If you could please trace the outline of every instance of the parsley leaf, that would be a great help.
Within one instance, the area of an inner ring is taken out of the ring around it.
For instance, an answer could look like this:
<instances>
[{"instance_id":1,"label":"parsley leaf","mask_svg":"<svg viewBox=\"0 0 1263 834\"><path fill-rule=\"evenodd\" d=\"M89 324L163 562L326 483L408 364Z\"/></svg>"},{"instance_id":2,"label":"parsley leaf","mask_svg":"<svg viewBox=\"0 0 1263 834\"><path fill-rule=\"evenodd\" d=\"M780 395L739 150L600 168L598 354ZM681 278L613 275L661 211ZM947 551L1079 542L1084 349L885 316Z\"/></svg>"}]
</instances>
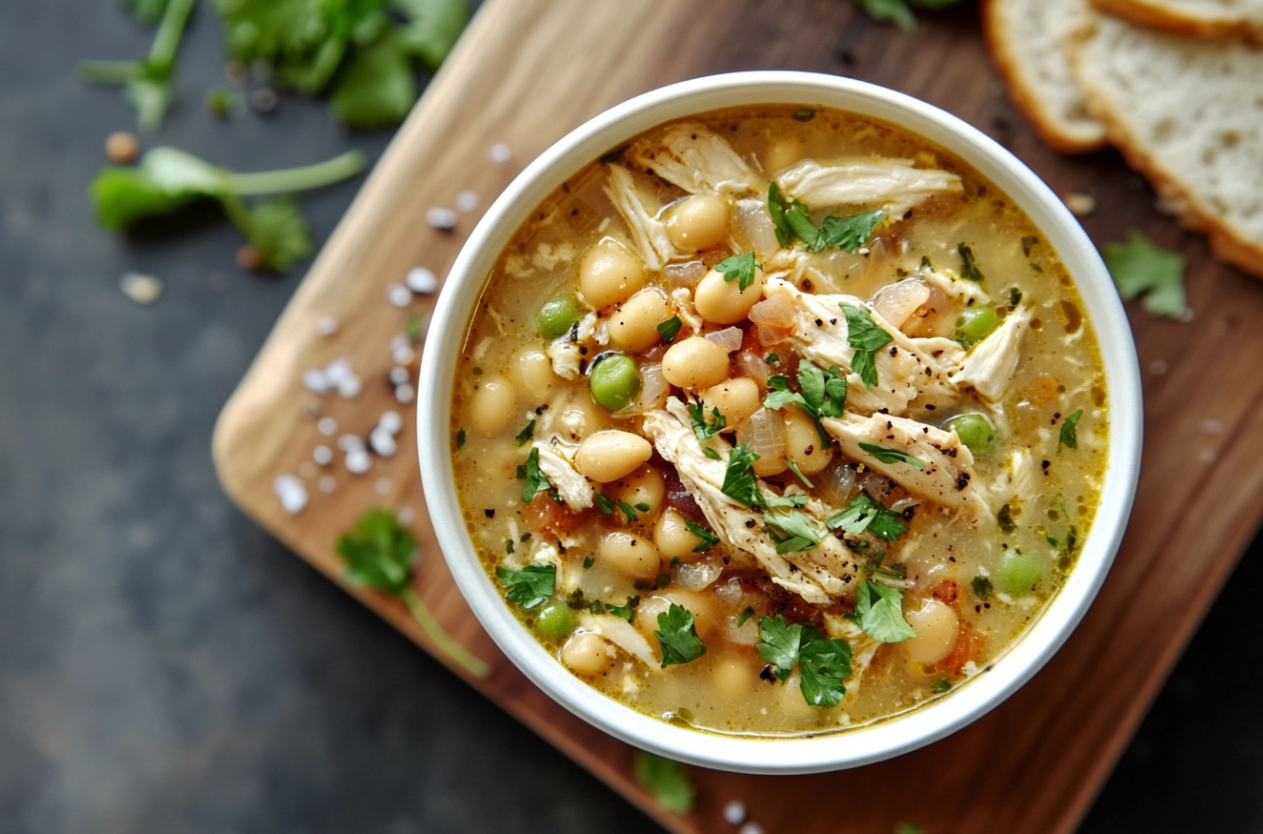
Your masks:
<instances>
[{"instance_id":1,"label":"parsley leaf","mask_svg":"<svg viewBox=\"0 0 1263 834\"><path fill-rule=\"evenodd\" d=\"M924 464L919 458L900 451L865 442L859 444L862 450L872 455L879 461L886 464L903 463L909 465L918 470L924 470Z\"/></svg>"},{"instance_id":2,"label":"parsley leaf","mask_svg":"<svg viewBox=\"0 0 1263 834\"><path fill-rule=\"evenodd\" d=\"M966 279L978 282L983 282L984 276L978 268L971 248L966 244L962 242L958 244L957 250L962 263L961 276Z\"/></svg>"},{"instance_id":3,"label":"parsley leaf","mask_svg":"<svg viewBox=\"0 0 1263 834\"><path fill-rule=\"evenodd\" d=\"M685 520L685 526L691 533L701 539L700 543L692 549L692 552L701 553L720 542L720 537L710 530L691 521Z\"/></svg>"},{"instance_id":4,"label":"parsley leaf","mask_svg":"<svg viewBox=\"0 0 1263 834\"><path fill-rule=\"evenodd\" d=\"M291 197L282 197L258 201L253 209L248 209L236 198L226 198L222 201L229 217L245 234L250 245L258 256L261 267L276 272L283 272L311 253L312 245L309 228L296 200Z\"/></svg>"},{"instance_id":5,"label":"parsley leaf","mask_svg":"<svg viewBox=\"0 0 1263 834\"><path fill-rule=\"evenodd\" d=\"M852 369L860 378L866 387L874 387L878 382L878 375L875 363L875 353L893 340L892 335L875 323L868 308L841 302L840 306L847 320L848 334L848 344L856 350L852 360Z\"/></svg>"},{"instance_id":6,"label":"parsley leaf","mask_svg":"<svg viewBox=\"0 0 1263 834\"><path fill-rule=\"evenodd\" d=\"M851 647L842 639L826 639L817 634L817 638L804 643L799 653L800 689L806 702L815 706L833 706L839 703L845 694L844 679L850 675Z\"/></svg>"},{"instance_id":7,"label":"parsley leaf","mask_svg":"<svg viewBox=\"0 0 1263 834\"><path fill-rule=\"evenodd\" d=\"M1057 452L1060 453L1062 447L1077 448L1077 425L1083 414L1082 408L1075 412L1064 419L1060 428Z\"/></svg>"},{"instance_id":8,"label":"parsley leaf","mask_svg":"<svg viewBox=\"0 0 1263 834\"><path fill-rule=\"evenodd\" d=\"M611 614L630 622L640 601L639 596L632 596L627 599L625 604L620 606L612 605L606 606L606 610Z\"/></svg>"},{"instance_id":9,"label":"parsley leaf","mask_svg":"<svg viewBox=\"0 0 1263 834\"><path fill-rule=\"evenodd\" d=\"M823 235L828 245L853 253L870 240L874 229L886 215L882 210L841 218L832 216L826 217L822 225Z\"/></svg>"},{"instance_id":10,"label":"parsley leaf","mask_svg":"<svg viewBox=\"0 0 1263 834\"><path fill-rule=\"evenodd\" d=\"M881 210L842 218L829 216L824 219L822 226L817 227L811 219L806 207L797 201L783 197L776 182L769 184L767 206L774 225L778 241L782 247L789 247L796 238L802 241L810 251L817 252L830 245L853 253L871 239L873 230L885 216Z\"/></svg>"},{"instance_id":11,"label":"parsley leaf","mask_svg":"<svg viewBox=\"0 0 1263 834\"><path fill-rule=\"evenodd\" d=\"M624 514L628 523L633 523L638 520L638 516L636 512L636 508L621 499L615 502L617 506ZM638 506L643 508L642 511L648 511L648 506L642 503Z\"/></svg>"},{"instance_id":12,"label":"parsley leaf","mask_svg":"<svg viewBox=\"0 0 1263 834\"><path fill-rule=\"evenodd\" d=\"M329 102L329 109L338 121L353 129L369 129L392 126L401 122L411 109L418 96L418 88L411 55L403 38L390 31L371 44L355 50L336 76Z\"/></svg>"},{"instance_id":13,"label":"parsley leaf","mask_svg":"<svg viewBox=\"0 0 1263 834\"><path fill-rule=\"evenodd\" d=\"M801 483L808 489L814 489L814 483L803 473L795 460L791 457L786 456L785 461L788 467Z\"/></svg>"},{"instance_id":14,"label":"parsley leaf","mask_svg":"<svg viewBox=\"0 0 1263 834\"><path fill-rule=\"evenodd\" d=\"M516 439L518 447L523 446L531 440L533 436L536 424L536 420L532 418L526 425L516 436Z\"/></svg>"},{"instance_id":15,"label":"parsley leaf","mask_svg":"<svg viewBox=\"0 0 1263 834\"><path fill-rule=\"evenodd\" d=\"M541 469L539 463L539 448L532 448L528 456L524 471L524 475L527 482L522 494L522 503L527 504L540 492L551 488L551 483Z\"/></svg>"},{"instance_id":16,"label":"parsley leaf","mask_svg":"<svg viewBox=\"0 0 1263 834\"><path fill-rule=\"evenodd\" d=\"M764 503L751 467L758 456L750 451L748 445L743 444L731 447L721 491L730 498L748 506L758 506Z\"/></svg>"},{"instance_id":17,"label":"parsley leaf","mask_svg":"<svg viewBox=\"0 0 1263 834\"><path fill-rule=\"evenodd\" d=\"M770 495L763 494L761 498L764 507L771 509L780 508L799 508L806 505L809 499L807 495L799 494L794 494L778 496L774 494Z\"/></svg>"},{"instance_id":18,"label":"parsley leaf","mask_svg":"<svg viewBox=\"0 0 1263 834\"><path fill-rule=\"evenodd\" d=\"M777 544L776 550L777 554L809 550L819 543L825 534L808 516L798 510L785 510L764 513L764 523L782 532L786 538L781 539Z\"/></svg>"},{"instance_id":19,"label":"parsley leaf","mask_svg":"<svg viewBox=\"0 0 1263 834\"><path fill-rule=\"evenodd\" d=\"M462 427L456 432L455 441L456 450L459 451L465 447L467 439L467 435L465 429Z\"/></svg>"},{"instance_id":20,"label":"parsley leaf","mask_svg":"<svg viewBox=\"0 0 1263 834\"><path fill-rule=\"evenodd\" d=\"M781 374L771 375L767 381L769 393L764 402L764 408L775 410L783 408L789 404L797 404L813 418L822 443L827 445L831 440L820 423L821 417L836 417L841 415L848 391L848 383L838 366L831 366L825 371L808 360L804 359L800 361L797 378L802 394L789 390L788 378Z\"/></svg>"},{"instance_id":21,"label":"parsley leaf","mask_svg":"<svg viewBox=\"0 0 1263 834\"><path fill-rule=\"evenodd\" d=\"M664 343L672 343L682 326L682 322L678 315L675 315L670 318L658 324L656 329Z\"/></svg>"},{"instance_id":22,"label":"parsley leaf","mask_svg":"<svg viewBox=\"0 0 1263 834\"><path fill-rule=\"evenodd\" d=\"M690 611L682 606L672 603L667 611L659 614L657 620L659 629L654 632L659 641L662 653L662 668L670 665L687 663L704 655L706 651L705 646L696 633L694 617Z\"/></svg>"},{"instance_id":23,"label":"parsley leaf","mask_svg":"<svg viewBox=\"0 0 1263 834\"><path fill-rule=\"evenodd\" d=\"M992 582L988 577L979 575L974 577L971 583L971 588L974 594L981 600L986 601L994 591L994 587Z\"/></svg>"},{"instance_id":24,"label":"parsley leaf","mask_svg":"<svg viewBox=\"0 0 1263 834\"><path fill-rule=\"evenodd\" d=\"M739 291L743 292L752 285L756 276L756 268L762 268L756 263L753 251L730 257L716 264L714 269L721 274L727 283L737 279Z\"/></svg>"},{"instance_id":25,"label":"parsley leaf","mask_svg":"<svg viewBox=\"0 0 1263 834\"><path fill-rule=\"evenodd\" d=\"M802 625L788 626L782 614L774 617L763 617L760 621L760 641L756 645L760 658L771 667L771 671L778 679L783 681L790 675L797 660L802 636Z\"/></svg>"},{"instance_id":26,"label":"parsley leaf","mask_svg":"<svg viewBox=\"0 0 1263 834\"><path fill-rule=\"evenodd\" d=\"M695 791L685 766L679 762L644 751L636 751L634 763L636 780L649 792L660 807L668 811L684 814L689 813L694 807Z\"/></svg>"},{"instance_id":27,"label":"parsley leaf","mask_svg":"<svg viewBox=\"0 0 1263 834\"><path fill-rule=\"evenodd\" d=\"M1140 306L1151 315L1181 319L1188 313L1184 287L1185 258L1178 253L1165 250L1155 245L1139 230L1133 229L1129 233L1126 243L1111 243L1104 248L1103 258L1122 299L1129 300L1141 296Z\"/></svg>"},{"instance_id":28,"label":"parsley leaf","mask_svg":"<svg viewBox=\"0 0 1263 834\"><path fill-rule=\"evenodd\" d=\"M895 643L916 637L916 633L907 622L902 611L903 590L895 588L870 580L866 580L857 587L855 614L855 619L864 632L879 642L888 643Z\"/></svg>"},{"instance_id":29,"label":"parsley leaf","mask_svg":"<svg viewBox=\"0 0 1263 834\"><path fill-rule=\"evenodd\" d=\"M754 615L755 611L752 607L748 606L742 610L738 616L736 623L737 628L742 627L749 618Z\"/></svg>"},{"instance_id":30,"label":"parsley leaf","mask_svg":"<svg viewBox=\"0 0 1263 834\"><path fill-rule=\"evenodd\" d=\"M866 492L862 492L850 502L846 508L827 519L826 524L830 529L841 529L853 535L860 535L867 530L888 541L892 541L907 532L908 528L903 522L901 515L890 510L874 499Z\"/></svg>"},{"instance_id":31,"label":"parsley leaf","mask_svg":"<svg viewBox=\"0 0 1263 834\"><path fill-rule=\"evenodd\" d=\"M726 421L723 415L716 408L712 408L712 414L715 418L713 422L707 422L704 404L698 400L687 405L693 430L699 442L703 442L709 438L721 432L726 426Z\"/></svg>"},{"instance_id":32,"label":"parsley leaf","mask_svg":"<svg viewBox=\"0 0 1263 834\"><path fill-rule=\"evenodd\" d=\"M496 574L506 591L507 599L525 609L533 608L547 601L555 591L556 567L551 564L533 564L519 569L497 567Z\"/></svg>"}]
</instances>

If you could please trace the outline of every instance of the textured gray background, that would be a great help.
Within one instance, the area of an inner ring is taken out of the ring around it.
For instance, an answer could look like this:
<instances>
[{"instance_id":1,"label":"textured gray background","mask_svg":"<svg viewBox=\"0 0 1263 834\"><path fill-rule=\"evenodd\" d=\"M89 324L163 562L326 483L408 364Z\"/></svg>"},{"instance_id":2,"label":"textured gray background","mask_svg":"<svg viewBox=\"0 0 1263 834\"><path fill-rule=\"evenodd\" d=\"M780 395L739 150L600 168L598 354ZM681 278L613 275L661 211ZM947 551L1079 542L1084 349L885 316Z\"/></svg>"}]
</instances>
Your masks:
<instances>
[{"instance_id":1,"label":"textured gray background","mask_svg":"<svg viewBox=\"0 0 1263 834\"><path fill-rule=\"evenodd\" d=\"M230 505L216 483L208 451L214 419L305 270L277 278L244 275L233 265L238 233L213 214L146 241L122 241L95 229L84 189L101 163L106 132L132 127L132 114L113 90L84 88L72 75L77 58L128 58L144 53L150 37L108 0L0 0L0 832L144 833L149 832L651 832L656 825L460 682L254 526ZM1089 818L1084 831L1263 831L1263 722L1250 679L1258 660L1256 600L1263 573L1254 553L1239 569ZM285 99L276 114L216 123L200 107L204 91L222 80L219 23L202 7L192 23L181 58L181 102L159 139L247 171L314 161L357 146L377 158L389 137L385 133L348 137L331 125L321 105ZM304 200L319 240L327 236L359 186L353 181ZM129 269L162 276L167 294L154 307L140 307L120 294L117 278Z\"/></svg>"}]
</instances>

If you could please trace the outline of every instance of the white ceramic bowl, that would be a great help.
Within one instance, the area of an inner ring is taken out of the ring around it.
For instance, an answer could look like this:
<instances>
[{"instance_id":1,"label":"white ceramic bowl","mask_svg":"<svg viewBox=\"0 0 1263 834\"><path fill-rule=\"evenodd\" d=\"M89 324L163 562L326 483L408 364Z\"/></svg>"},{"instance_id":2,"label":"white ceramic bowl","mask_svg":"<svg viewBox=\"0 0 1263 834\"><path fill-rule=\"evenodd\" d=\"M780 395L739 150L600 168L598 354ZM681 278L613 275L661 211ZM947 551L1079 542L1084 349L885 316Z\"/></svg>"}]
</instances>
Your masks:
<instances>
[{"instance_id":1,"label":"white ceramic bowl","mask_svg":"<svg viewBox=\"0 0 1263 834\"><path fill-rule=\"evenodd\" d=\"M449 273L429 328L420 372L418 420L420 464L430 516L453 576L476 616L502 650L534 683L571 712L614 736L655 753L702 766L750 773L789 774L834 770L875 762L918 748L953 732L988 712L1035 674L1068 637L1098 592L1119 545L1136 490L1142 437L1141 393L1134 344L1118 296L1093 244L1053 192L1014 156L967 123L926 103L881 87L834 76L793 72L745 72L695 79L646 93L597 116L556 143L516 178L477 225ZM453 484L450 427L454 369L473 308L498 254L518 227L547 195L583 166L649 128L674 119L727 107L775 103L838 108L900 125L955 154L1004 191L1034 220L1074 278L1098 335L1106 373L1110 411L1110 449L1099 509L1076 566L1063 586L1021 640L984 672L950 693L905 714L866 727L812 737L772 738L726 736L691 730L637 712L604 695L571 674L520 624L483 568L467 534Z\"/></svg>"}]
</instances>

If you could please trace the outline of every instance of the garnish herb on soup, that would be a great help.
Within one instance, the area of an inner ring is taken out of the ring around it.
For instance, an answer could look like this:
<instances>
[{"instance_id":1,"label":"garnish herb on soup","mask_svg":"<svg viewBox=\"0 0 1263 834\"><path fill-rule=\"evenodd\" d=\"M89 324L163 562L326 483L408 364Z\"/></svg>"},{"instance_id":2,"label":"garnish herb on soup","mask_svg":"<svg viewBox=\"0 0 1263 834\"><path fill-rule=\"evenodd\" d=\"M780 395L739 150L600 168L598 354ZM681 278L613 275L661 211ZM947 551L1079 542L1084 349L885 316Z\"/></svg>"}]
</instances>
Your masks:
<instances>
[{"instance_id":1,"label":"garnish herb on soup","mask_svg":"<svg viewBox=\"0 0 1263 834\"><path fill-rule=\"evenodd\" d=\"M1107 397L1097 341L1067 271L1033 225L1002 193L959 160L904 130L835 110L770 106L722 111L656 128L584 168L544 201L504 248L472 318L456 376L452 452L466 524L493 581L532 632L573 674L636 710L714 732L752 734L814 733L877 721L948 693L1012 646L1061 585L1094 518L1108 440Z\"/></svg>"}]
</instances>

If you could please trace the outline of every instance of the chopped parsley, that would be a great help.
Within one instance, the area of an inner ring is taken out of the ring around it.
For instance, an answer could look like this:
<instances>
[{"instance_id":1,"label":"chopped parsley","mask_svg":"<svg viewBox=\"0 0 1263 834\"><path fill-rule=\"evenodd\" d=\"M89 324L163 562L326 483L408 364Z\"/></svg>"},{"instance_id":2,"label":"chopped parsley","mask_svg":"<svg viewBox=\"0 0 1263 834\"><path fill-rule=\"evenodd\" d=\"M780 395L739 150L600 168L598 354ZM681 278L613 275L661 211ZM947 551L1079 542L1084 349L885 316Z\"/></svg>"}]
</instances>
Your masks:
<instances>
[{"instance_id":1,"label":"chopped parsley","mask_svg":"<svg viewBox=\"0 0 1263 834\"><path fill-rule=\"evenodd\" d=\"M937 694L943 694L947 692L952 688L952 684L950 680L946 678L939 678L933 686L933 691Z\"/></svg>"},{"instance_id":2,"label":"chopped parsley","mask_svg":"<svg viewBox=\"0 0 1263 834\"><path fill-rule=\"evenodd\" d=\"M796 121L805 122L812 120L816 114L816 110L809 108L803 108L794 112L792 116Z\"/></svg>"},{"instance_id":3,"label":"chopped parsley","mask_svg":"<svg viewBox=\"0 0 1263 834\"><path fill-rule=\"evenodd\" d=\"M714 269L721 274L726 282L731 282L735 279L738 283L739 291L743 292L752 285L756 276L756 269L761 268L755 260L753 251L730 257L716 264Z\"/></svg>"},{"instance_id":4,"label":"chopped parsley","mask_svg":"<svg viewBox=\"0 0 1263 834\"><path fill-rule=\"evenodd\" d=\"M706 457L710 459L716 460L720 460L721 458L718 452L712 448L708 446L703 448L703 452Z\"/></svg>"},{"instance_id":5,"label":"chopped parsley","mask_svg":"<svg viewBox=\"0 0 1263 834\"><path fill-rule=\"evenodd\" d=\"M867 492L862 491L841 511L827 519L826 524L830 529L841 529L852 535L859 535L867 531L888 541L893 541L908 531L908 527L903 522L900 514L888 509L870 496Z\"/></svg>"},{"instance_id":6,"label":"chopped parsley","mask_svg":"<svg viewBox=\"0 0 1263 834\"><path fill-rule=\"evenodd\" d=\"M978 267L973 253L971 247L963 242L958 244L957 251L961 260L961 276L971 281L980 282L984 281L984 276Z\"/></svg>"},{"instance_id":7,"label":"chopped parsley","mask_svg":"<svg viewBox=\"0 0 1263 834\"><path fill-rule=\"evenodd\" d=\"M874 229L886 215L880 210L842 218L831 216L825 218L821 227L816 226L804 205L781 194L777 183L773 182L769 186L767 201L768 211L773 221L778 241L782 247L788 247L797 239L802 241L810 251L817 252L829 246L854 252L870 240Z\"/></svg>"},{"instance_id":8,"label":"chopped parsley","mask_svg":"<svg viewBox=\"0 0 1263 834\"><path fill-rule=\"evenodd\" d=\"M457 451L462 450L466 444L467 437L465 429L462 427L457 430L455 438L455 443Z\"/></svg>"},{"instance_id":9,"label":"chopped parsley","mask_svg":"<svg viewBox=\"0 0 1263 834\"><path fill-rule=\"evenodd\" d=\"M627 599L624 605L619 606L613 605L608 605L604 608L608 613L630 622L640 602L639 596L632 596Z\"/></svg>"},{"instance_id":10,"label":"chopped parsley","mask_svg":"<svg viewBox=\"0 0 1263 834\"><path fill-rule=\"evenodd\" d=\"M863 631L876 640L883 643L895 643L916 637L916 633L907 622L902 611L903 590L868 579L858 585L856 597L855 619Z\"/></svg>"},{"instance_id":11,"label":"chopped parsley","mask_svg":"<svg viewBox=\"0 0 1263 834\"><path fill-rule=\"evenodd\" d=\"M860 378L866 387L874 387L878 382L878 375L875 363L876 352L891 342L894 337L875 323L868 308L841 302L840 306L847 320L848 334L848 344L856 350L852 360L852 369Z\"/></svg>"},{"instance_id":12,"label":"chopped parsley","mask_svg":"<svg viewBox=\"0 0 1263 834\"><path fill-rule=\"evenodd\" d=\"M738 616L736 623L738 628L742 627L749 618L755 614L754 608L748 606L742 610Z\"/></svg>"},{"instance_id":13,"label":"chopped parsley","mask_svg":"<svg viewBox=\"0 0 1263 834\"><path fill-rule=\"evenodd\" d=\"M776 550L778 554L810 550L823 539L825 534L812 519L800 511L794 510L785 510L781 511L770 511L764 514L764 522L770 527L780 531L780 536L773 534L773 538L777 540Z\"/></svg>"},{"instance_id":14,"label":"chopped parsley","mask_svg":"<svg viewBox=\"0 0 1263 834\"><path fill-rule=\"evenodd\" d=\"M787 625L782 615L760 619L760 640L756 645L756 650L775 676L782 681L789 677L796 662L800 670L800 690L807 704L819 706L833 706L840 702L845 693L844 681L850 674L851 648L845 640L826 638L810 625Z\"/></svg>"},{"instance_id":15,"label":"chopped parsley","mask_svg":"<svg viewBox=\"0 0 1263 834\"><path fill-rule=\"evenodd\" d=\"M506 591L507 599L525 609L531 609L548 600L554 592L556 576L556 566L551 564L534 564L518 569L497 567L496 574Z\"/></svg>"},{"instance_id":16,"label":"chopped parsley","mask_svg":"<svg viewBox=\"0 0 1263 834\"><path fill-rule=\"evenodd\" d=\"M420 314L414 313L409 315L405 325L405 335L409 342L414 345L418 344L423 340L427 325L426 318Z\"/></svg>"},{"instance_id":17,"label":"chopped parsley","mask_svg":"<svg viewBox=\"0 0 1263 834\"><path fill-rule=\"evenodd\" d=\"M885 216L883 211L875 211L842 218L830 216L823 221L822 229L827 245L853 253L866 244L871 238L874 229Z\"/></svg>"},{"instance_id":18,"label":"chopped parsley","mask_svg":"<svg viewBox=\"0 0 1263 834\"><path fill-rule=\"evenodd\" d=\"M778 365L780 362L780 356L774 352L768 352L764 357L765 362L770 365Z\"/></svg>"},{"instance_id":19,"label":"chopped parsley","mask_svg":"<svg viewBox=\"0 0 1263 834\"><path fill-rule=\"evenodd\" d=\"M837 366L830 366L827 370L823 370L807 359L800 360L797 378L801 393L789 390L788 379L784 374L776 374L769 377L767 383L770 390L764 404L765 408L775 410L795 402L817 421L823 417L836 417L841 416L848 389L845 377Z\"/></svg>"},{"instance_id":20,"label":"chopped parsley","mask_svg":"<svg viewBox=\"0 0 1263 834\"><path fill-rule=\"evenodd\" d=\"M997 514L997 525L1001 532L1006 533L1013 533L1016 529L1016 525L1013 519L1012 512L1010 504L1006 503L1000 509Z\"/></svg>"},{"instance_id":21,"label":"chopped parsley","mask_svg":"<svg viewBox=\"0 0 1263 834\"><path fill-rule=\"evenodd\" d=\"M1077 448L1077 425L1083 413L1082 408L1075 412L1064 419L1060 429L1057 452L1060 453L1062 447Z\"/></svg>"},{"instance_id":22,"label":"chopped parsley","mask_svg":"<svg viewBox=\"0 0 1263 834\"><path fill-rule=\"evenodd\" d=\"M553 486L540 468L539 461L539 448L531 448L525 467L519 467L519 472L526 482L522 495L523 504L528 503L539 493L549 489Z\"/></svg>"},{"instance_id":23,"label":"chopped parsley","mask_svg":"<svg viewBox=\"0 0 1263 834\"><path fill-rule=\"evenodd\" d=\"M1156 246L1139 230L1132 228L1125 243L1113 243L1104 247L1103 258L1121 297L1127 301L1141 296L1140 305L1148 314L1176 319L1183 319L1188 312L1184 286L1185 259L1182 255Z\"/></svg>"},{"instance_id":24,"label":"chopped parsley","mask_svg":"<svg viewBox=\"0 0 1263 834\"><path fill-rule=\"evenodd\" d=\"M659 614L657 620L659 629L654 632L659 641L662 653L661 667L690 662L704 655L706 651L705 645L697 635L693 613L682 606L672 603L667 611Z\"/></svg>"},{"instance_id":25,"label":"chopped parsley","mask_svg":"<svg viewBox=\"0 0 1263 834\"><path fill-rule=\"evenodd\" d=\"M860 442L860 448L874 457L879 461L887 464L904 463L918 470L924 470L924 463L918 458L901 451L866 442Z\"/></svg>"},{"instance_id":26,"label":"chopped parsley","mask_svg":"<svg viewBox=\"0 0 1263 834\"><path fill-rule=\"evenodd\" d=\"M698 400L687 405L693 430L699 442L703 442L722 431L726 426L726 420L717 408L712 408L713 421L707 421L704 404Z\"/></svg>"},{"instance_id":27,"label":"chopped parsley","mask_svg":"<svg viewBox=\"0 0 1263 834\"><path fill-rule=\"evenodd\" d=\"M532 418L526 425L516 436L516 440L519 447L523 446L533 438L534 431L536 424L536 420Z\"/></svg>"},{"instance_id":28,"label":"chopped parsley","mask_svg":"<svg viewBox=\"0 0 1263 834\"><path fill-rule=\"evenodd\" d=\"M795 460L791 457L786 456L785 461L790 470L807 489L814 489L814 483L803 473Z\"/></svg>"},{"instance_id":29,"label":"chopped parsley","mask_svg":"<svg viewBox=\"0 0 1263 834\"><path fill-rule=\"evenodd\" d=\"M592 567L594 563L594 558L590 556L585 558L582 564L583 568L587 569Z\"/></svg>"},{"instance_id":30,"label":"chopped parsley","mask_svg":"<svg viewBox=\"0 0 1263 834\"><path fill-rule=\"evenodd\" d=\"M976 597L983 601L988 600L994 591L994 587L992 582L988 577L979 575L974 577L971 583L971 588Z\"/></svg>"},{"instance_id":31,"label":"chopped parsley","mask_svg":"<svg viewBox=\"0 0 1263 834\"><path fill-rule=\"evenodd\" d=\"M723 481L721 487L723 494L747 506L758 506L764 503L752 470L752 464L759 457L750 451L748 445L743 444L732 447L729 456Z\"/></svg>"},{"instance_id":32,"label":"chopped parsley","mask_svg":"<svg viewBox=\"0 0 1263 834\"><path fill-rule=\"evenodd\" d=\"M680 330L682 325L681 319L677 316L674 316L662 322L655 327L664 343L670 343L673 341Z\"/></svg>"},{"instance_id":33,"label":"chopped parsley","mask_svg":"<svg viewBox=\"0 0 1263 834\"><path fill-rule=\"evenodd\" d=\"M699 544L692 549L692 552L701 553L720 542L720 537L708 529L691 521L685 520L685 526L690 532L701 540Z\"/></svg>"}]
</instances>

